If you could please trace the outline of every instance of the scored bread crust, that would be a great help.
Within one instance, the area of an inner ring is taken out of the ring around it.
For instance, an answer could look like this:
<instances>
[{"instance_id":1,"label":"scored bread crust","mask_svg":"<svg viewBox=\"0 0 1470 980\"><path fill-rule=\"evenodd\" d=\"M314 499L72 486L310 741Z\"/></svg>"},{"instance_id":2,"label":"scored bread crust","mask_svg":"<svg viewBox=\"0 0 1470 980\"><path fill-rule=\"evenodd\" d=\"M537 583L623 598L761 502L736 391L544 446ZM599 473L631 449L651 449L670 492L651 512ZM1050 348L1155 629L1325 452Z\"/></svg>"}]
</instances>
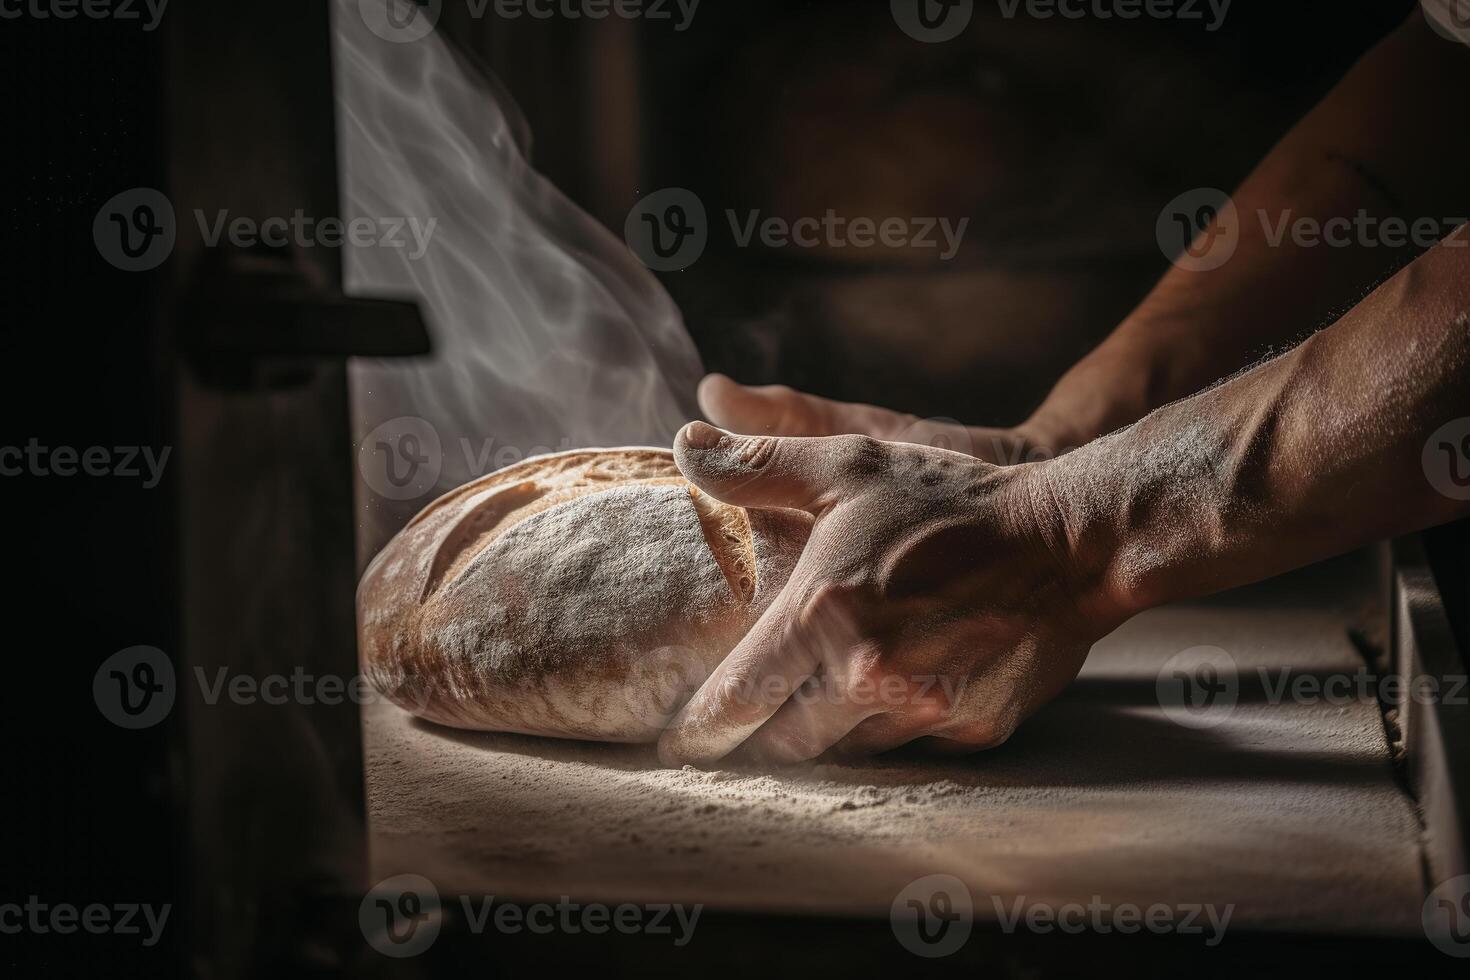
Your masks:
<instances>
[{"instance_id":1,"label":"scored bread crust","mask_svg":"<svg viewBox=\"0 0 1470 980\"><path fill-rule=\"evenodd\" d=\"M387 698L427 720L462 728L617 741L652 741L783 587L812 527L810 517L797 511L742 509L713 499L683 480L668 449L634 448L573 451L532 458L460 487L432 502L389 542L369 566L357 591L359 652L363 674Z\"/></svg>"}]
</instances>

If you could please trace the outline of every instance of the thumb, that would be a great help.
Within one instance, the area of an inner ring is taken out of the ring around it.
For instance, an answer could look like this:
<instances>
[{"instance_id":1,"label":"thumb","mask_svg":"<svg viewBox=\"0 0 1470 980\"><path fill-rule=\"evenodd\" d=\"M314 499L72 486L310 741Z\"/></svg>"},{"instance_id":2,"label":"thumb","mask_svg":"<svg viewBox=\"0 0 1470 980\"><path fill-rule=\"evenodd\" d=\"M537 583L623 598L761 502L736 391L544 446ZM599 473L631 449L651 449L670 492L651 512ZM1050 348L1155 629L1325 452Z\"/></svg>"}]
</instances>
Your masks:
<instances>
[{"instance_id":1,"label":"thumb","mask_svg":"<svg viewBox=\"0 0 1470 980\"><path fill-rule=\"evenodd\" d=\"M686 479L715 498L737 506L800 509L816 514L826 509L840 495L853 454L861 451L856 442L877 447L882 445L864 437L807 438L735 435L696 420L686 425L675 438L674 451L676 463Z\"/></svg>"},{"instance_id":2,"label":"thumb","mask_svg":"<svg viewBox=\"0 0 1470 980\"><path fill-rule=\"evenodd\" d=\"M746 386L720 374L709 374L701 381L697 393L699 405L705 416L717 425L739 432L808 436L828 435L833 433L829 405L825 400L782 386Z\"/></svg>"}]
</instances>

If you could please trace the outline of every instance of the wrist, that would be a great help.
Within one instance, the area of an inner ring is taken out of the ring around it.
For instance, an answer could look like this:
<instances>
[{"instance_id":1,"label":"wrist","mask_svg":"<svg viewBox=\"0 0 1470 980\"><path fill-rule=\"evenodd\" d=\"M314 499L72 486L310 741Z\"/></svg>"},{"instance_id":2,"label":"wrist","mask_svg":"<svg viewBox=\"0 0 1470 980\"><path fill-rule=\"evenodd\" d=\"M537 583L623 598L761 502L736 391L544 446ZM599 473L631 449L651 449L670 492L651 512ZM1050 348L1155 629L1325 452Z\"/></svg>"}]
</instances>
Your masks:
<instances>
[{"instance_id":1,"label":"wrist","mask_svg":"<svg viewBox=\"0 0 1470 980\"><path fill-rule=\"evenodd\" d=\"M1192 530L1190 516L1175 505L1178 488L1171 486L1181 474L1140 463L1148 457L1146 421L1093 441L1075 452L1029 467L1026 476L1038 523L1050 529L1051 546L1068 572L1077 601L1090 615L1115 627L1140 612L1193 594L1189 587L1192 556L1209 548Z\"/></svg>"},{"instance_id":2,"label":"wrist","mask_svg":"<svg viewBox=\"0 0 1470 980\"><path fill-rule=\"evenodd\" d=\"M1054 459L1013 468L1017 485L1018 513L1034 532L1041 547L1049 553L1080 617L1097 628L1101 637L1147 607L1140 594L1118 570L1118 558L1123 549L1121 527L1107 507L1107 492L1098 492L1104 484L1098 482L1099 474L1085 472L1097 464L1085 449Z\"/></svg>"}]
</instances>

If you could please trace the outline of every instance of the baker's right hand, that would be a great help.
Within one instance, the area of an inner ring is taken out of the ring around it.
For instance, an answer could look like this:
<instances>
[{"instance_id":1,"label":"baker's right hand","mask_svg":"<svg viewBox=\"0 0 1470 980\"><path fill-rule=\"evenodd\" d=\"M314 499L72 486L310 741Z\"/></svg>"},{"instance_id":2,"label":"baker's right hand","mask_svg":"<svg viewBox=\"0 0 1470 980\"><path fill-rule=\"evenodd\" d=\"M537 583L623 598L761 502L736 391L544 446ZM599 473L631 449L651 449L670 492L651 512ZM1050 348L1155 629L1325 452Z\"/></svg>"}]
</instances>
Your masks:
<instances>
[{"instance_id":1,"label":"baker's right hand","mask_svg":"<svg viewBox=\"0 0 1470 980\"><path fill-rule=\"evenodd\" d=\"M698 394L701 410L716 425L733 432L752 435L807 436L866 435L883 441L910 443L961 452L998 465L1034 462L1053 454L1053 448L1027 432L1023 428L987 428L918 417L875 406L836 401L800 392L782 385L744 386L721 374L709 374L700 384Z\"/></svg>"},{"instance_id":2,"label":"baker's right hand","mask_svg":"<svg viewBox=\"0 0 1470 980\"><path fill-rule=\"evenodd\" d=\"M675 441L675 458L685 477L710 496L736 506L802 509L814 517L812 532L788 581L757 621L675 717L660 739L660 757L667 765L713 764L742 745L751 759L781 766L828 753L870 755L918 740L949 752L975 751L996 745L1075 676L1092 644L1132 614L1098 571L1112 555L1107 549L1079 550L1068 535L1075 522L1051 488L1048 463L1000 468L961 454L850 435L816 438L737 436L695 421Z\"/></svg>"}]
</instances>

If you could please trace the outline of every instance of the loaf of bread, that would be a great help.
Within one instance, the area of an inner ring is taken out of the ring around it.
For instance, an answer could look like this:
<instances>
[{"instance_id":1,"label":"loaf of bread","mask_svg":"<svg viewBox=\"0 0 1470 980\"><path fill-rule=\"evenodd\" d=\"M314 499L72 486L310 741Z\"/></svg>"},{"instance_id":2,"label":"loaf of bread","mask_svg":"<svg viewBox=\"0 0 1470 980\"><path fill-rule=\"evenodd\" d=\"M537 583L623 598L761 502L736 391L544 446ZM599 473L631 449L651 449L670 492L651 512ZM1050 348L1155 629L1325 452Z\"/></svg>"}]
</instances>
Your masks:
<instances>
[{"instance_id":1,"label":"loaf of bread","mask_svg":"<svg viewBox=\"0 0 1470 980\"><path fill-rule=\"evenodd\" d=\"M360 662L365 676L381 694L422 718L461 728L616 741L652 741L783 587L810 531L810 518L800 512L744 509L717 502L682 479L668 450L632 448L576 451L533 458L467 484L434 501L395 536L369 566L357 591Z\"/></svg>"}]
</instances>

